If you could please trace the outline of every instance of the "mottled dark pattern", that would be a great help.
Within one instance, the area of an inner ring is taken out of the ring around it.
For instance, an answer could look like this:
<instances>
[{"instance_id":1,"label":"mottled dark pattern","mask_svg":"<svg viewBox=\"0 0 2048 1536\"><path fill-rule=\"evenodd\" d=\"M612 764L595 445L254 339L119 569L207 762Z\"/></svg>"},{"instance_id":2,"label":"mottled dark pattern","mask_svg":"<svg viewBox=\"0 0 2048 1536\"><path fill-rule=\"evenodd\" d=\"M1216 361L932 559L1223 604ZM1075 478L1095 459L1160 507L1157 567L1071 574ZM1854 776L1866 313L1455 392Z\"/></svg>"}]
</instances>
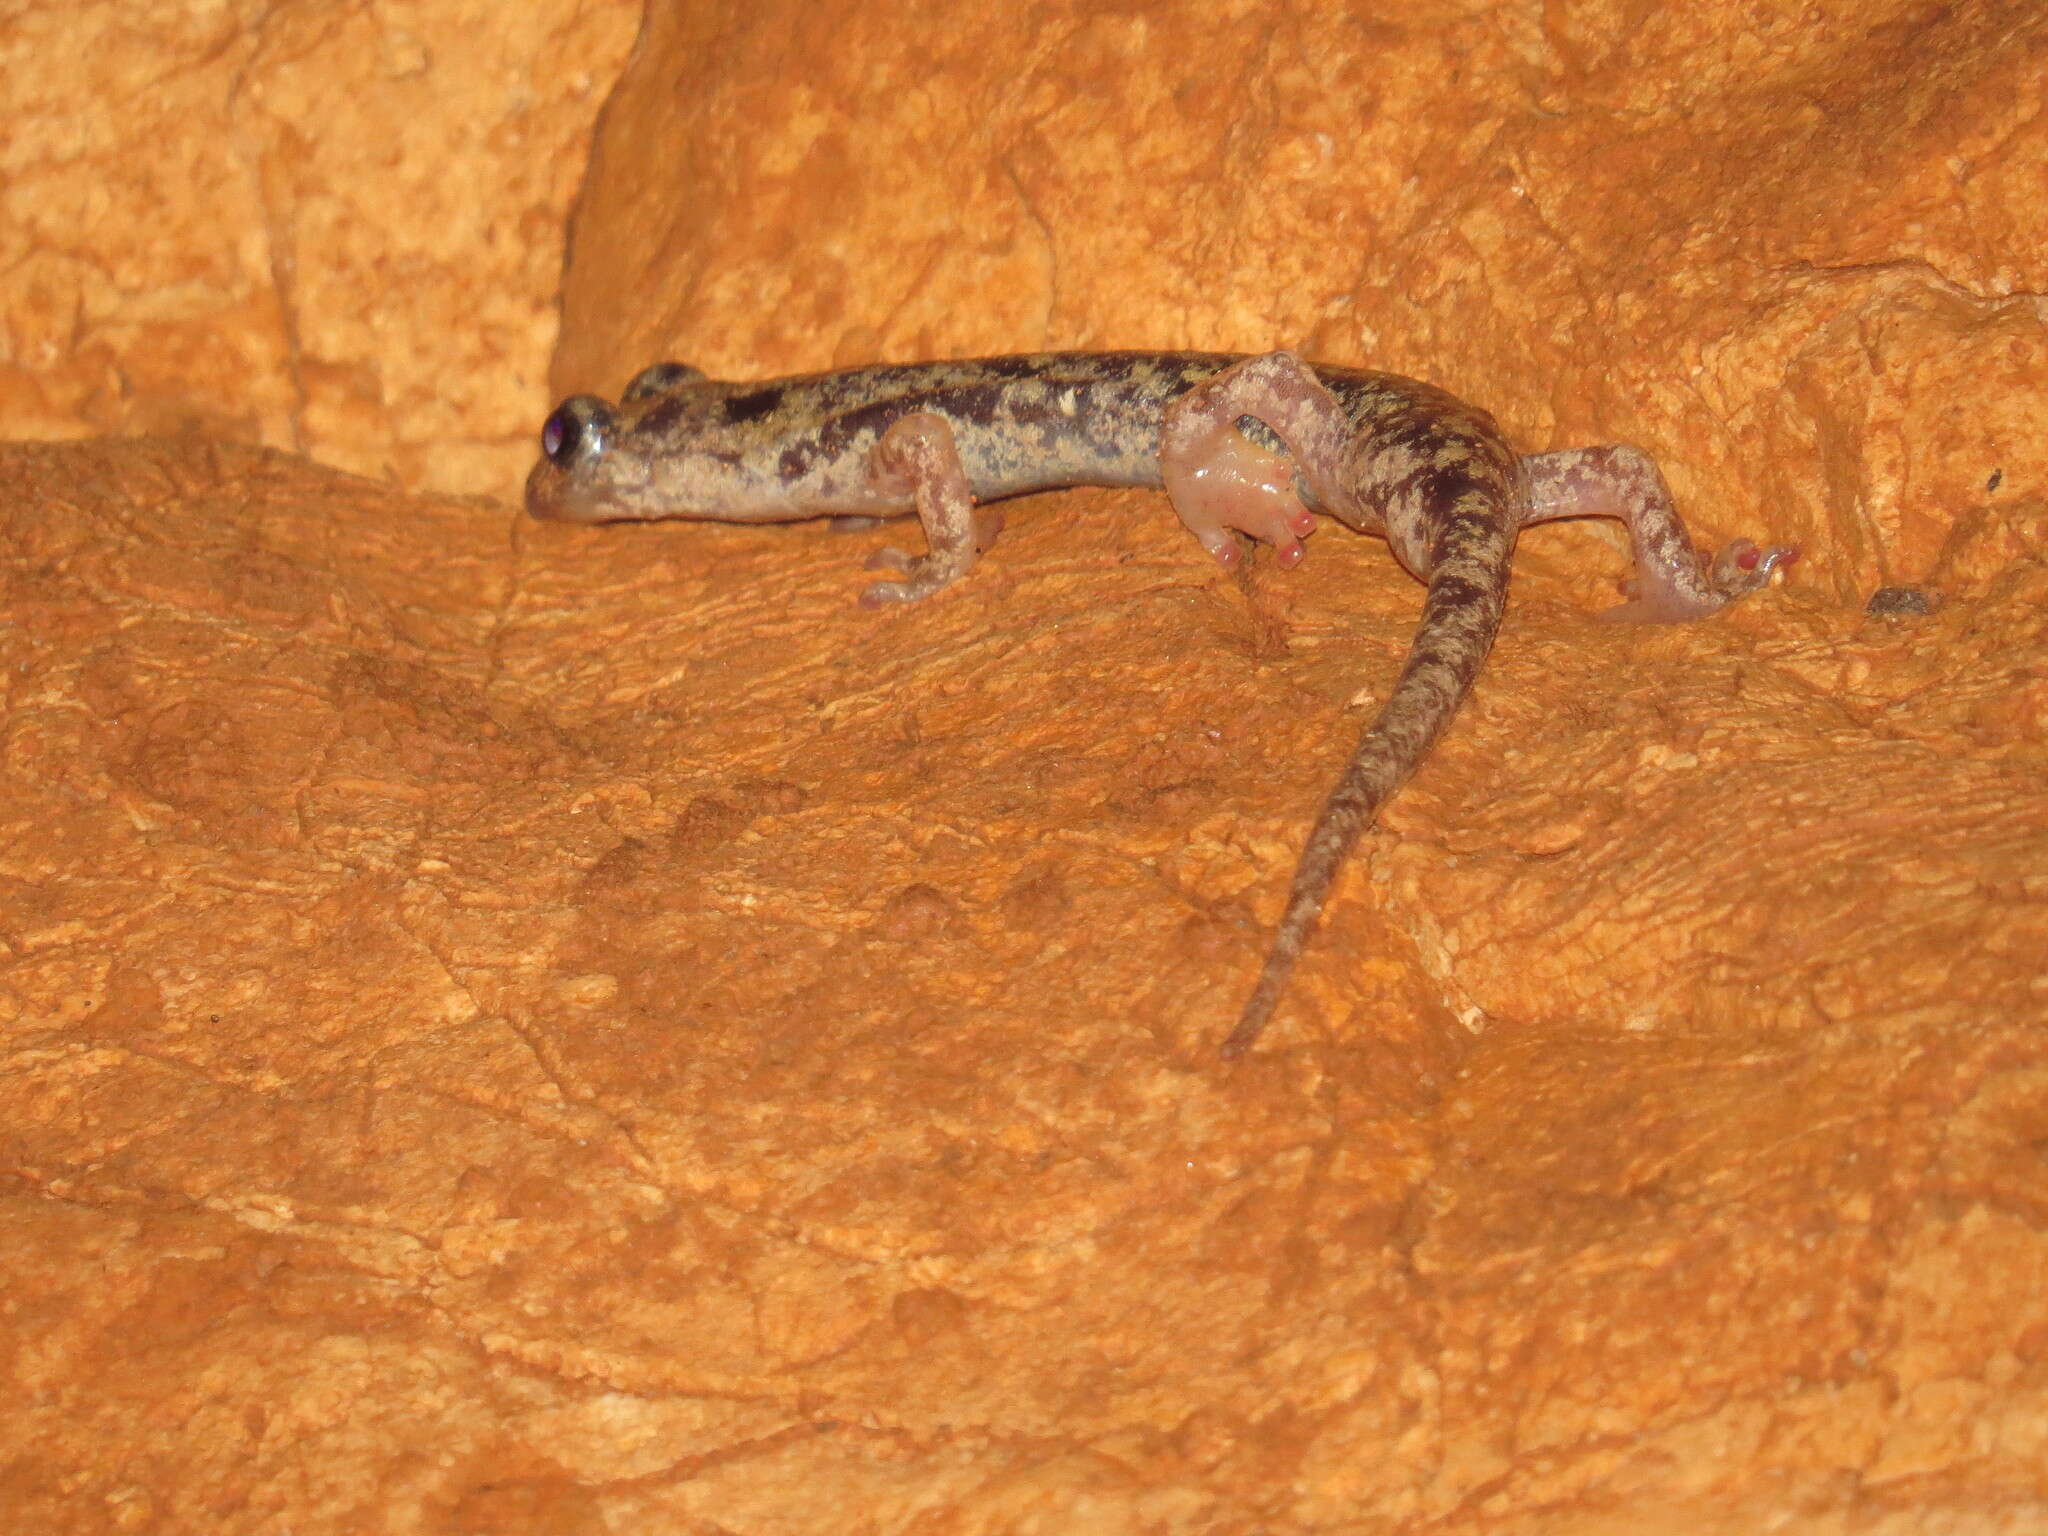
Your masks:
<instances>
[{"instance_id":1,"label":"mottled dark pattern","mask_svg":"<svg viewBox=\"0 0 2048 1536\"><path fill-rule=\"evenodd\" d=\"M645 405L634 424L634 431L643 438L666 438L675 434L698 412L698 403L685 392L666 392L658 395L639 397L652 402ZM638 403L629 397L622 404Z\"/></svg>"},{"instance_id":2,"label":"mottled dark pattern","mask_svg":"<svg viewBox=\"0 0 2048 1536\"><path fill-rule=\"evenodd\" d=\"M631 403L680 388L704 378L702 370L670 360L654 364L644 369L629 382L622 396L622 403Z\"/></svg>"},{"instance_id":3,"label":"mottled dark pattern","mask_svg":"<svg viewBox=\"0 0 2048 1536\"><path fill-rule=\"evenodd\" d=\"M727 397L724 402L724 410L727 421L736 424L759 421L769 417L783 405L784 391L779 387L772 386L745 394Z\"/></svg>"}]
</instances>

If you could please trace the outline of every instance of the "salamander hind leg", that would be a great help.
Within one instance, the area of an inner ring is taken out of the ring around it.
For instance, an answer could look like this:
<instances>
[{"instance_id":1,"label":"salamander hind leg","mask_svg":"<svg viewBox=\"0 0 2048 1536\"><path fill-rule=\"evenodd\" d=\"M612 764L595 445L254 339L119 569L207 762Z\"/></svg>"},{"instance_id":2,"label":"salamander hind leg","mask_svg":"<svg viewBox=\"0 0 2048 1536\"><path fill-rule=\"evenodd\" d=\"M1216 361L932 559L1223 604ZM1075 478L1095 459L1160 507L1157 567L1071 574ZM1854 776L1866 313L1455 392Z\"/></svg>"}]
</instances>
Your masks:
<instances>
[{"instance_id":1,"label":"salamander hind leg","mask_svg":"<svg viewBox=\"0 0 2048 1536\"><path fill-rule=\"evenodd\" d=\"M994 541L1002 526L1001 514L976 506L949 422L935 413L919 412L898 419L883 434L872 454L872 470L878 485L910 491L929 546L925 555L914 556L895 548L880 549L868 562L870 568L888 568L902 573L903 579L872 584L859 599L865 607L921 600L960 579Z\"/></svg>"},{"instance_id":2,"label":"salamander hind leg","mask_svg":"<svg viewBox=\"0 0 2048 1536\"><path fill-rule=\"evenodd\" d=\"M1229 531L1234 529L1274 546L1281 567L1293 567L1304 555L1302 541L1316 525L1298 490L1299 477L1308 475L1312 486L1328 444L1346 432L1342 410L1309 368L1291 353L1278 352L1243 360L1170 402L1163 416L1159 462L1162 479L1177 514L1212 557L1227 569L1237 564L1243 551ZM1287 447L1279 452L1248 437L1239 424L1249 416Z\"/></svg>"},{"instance_id":3,"label":"salamander hind leg","mask_svg":"<svg viewBox=\"0 0 2048 1536\"><path fill-rule=\"evenodd\" d=\"M1628 525L1636 569L1626 602L1599 615L1607 620L1669 623L1701 618L1768 584L1775 572L1795 563L1801 553L1796 546L1759 546L1746 539L1734 541L1711 559L1704 558L1688 534L1655 462L1635 447L1617 445L1531 455L1521 460L1530 493L1524 524L1576 517L1612 517Z\"/></svg>"}]
</instances>

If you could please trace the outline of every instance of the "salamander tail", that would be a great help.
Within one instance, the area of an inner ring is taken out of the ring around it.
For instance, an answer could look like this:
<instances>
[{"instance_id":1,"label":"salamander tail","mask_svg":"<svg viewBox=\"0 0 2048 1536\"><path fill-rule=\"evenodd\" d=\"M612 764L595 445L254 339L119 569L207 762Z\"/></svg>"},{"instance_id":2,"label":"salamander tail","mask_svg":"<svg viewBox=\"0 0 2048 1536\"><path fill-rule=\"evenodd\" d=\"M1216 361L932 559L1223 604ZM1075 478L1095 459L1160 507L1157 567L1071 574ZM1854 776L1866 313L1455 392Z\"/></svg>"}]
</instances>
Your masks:
<instances>
[{"instance_id":1,"label":"salamander tail","mask_svg":"<svg viewBox=\"0 0 2048 1536\"><path fill-rule=\"evenodd\" d=\"M1338 870L1381 806L1418 767L1469 691L1489 651L1504 607L1514 528L1494 497L1476 496L1447 517L1428 585L1424 610L1402 672L1384 706L1366 728L1345 771L1317 817L1295 871L1288 899L1256 984L1233 1032L1220 1048L1224 1058L1238 1058L1256 1041L1280 1000L1301 952L1316 926Z\"/></svg>"}]
</instances>

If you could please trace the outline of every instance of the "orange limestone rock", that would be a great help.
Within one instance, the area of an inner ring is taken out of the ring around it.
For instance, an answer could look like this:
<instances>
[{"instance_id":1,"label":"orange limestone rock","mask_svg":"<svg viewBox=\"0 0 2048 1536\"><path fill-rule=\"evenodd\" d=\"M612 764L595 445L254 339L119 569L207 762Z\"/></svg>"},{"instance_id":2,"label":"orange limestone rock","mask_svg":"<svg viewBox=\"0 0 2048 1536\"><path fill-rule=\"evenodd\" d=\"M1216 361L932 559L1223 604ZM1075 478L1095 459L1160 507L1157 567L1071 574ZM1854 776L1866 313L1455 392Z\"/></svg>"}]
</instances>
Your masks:
<instances>
[{"instance_id":1,"label":"orange limestone rock","mask_svg":"<svg viewBox=\"0 0 2048 1536\"><path fill-rule=\"evenodd\" d=\"M13 438L160 427L168 436L0 445L0 1337L0 1523L28 1532L1230 1532L2001 1531L2048 1526L2048 1222L2038 1151L2048 1133L2048 364L2040 80L2048 17L2020 4L1622 7L655 7L604 115L573 223L553 380L540 377L580 132L626 46L619 10L489 17L453 1L335 15L32 8L4 22L0 408ZM1629 557L1595 524L1528 529L1488 667L1422 770L1362 840L1259 1048L1218 1063L1316 807L1396 675L1424 598L1379 541L1325 525L1296 570L1263 553L1220 571L1144 487L1062 489L1020 504L972 579L916 605L860 610L846 568L894 535L676 522L621 529L535 523L510 503L555 397L605 393L664 356L740 381L895 360L1100 348L1281 351L1427 381L1491 413L1518 453L1629 442L1660 464L1694 534L1803 544L1790 579L1697 625L1599 625ZM369 481L249 438L406 481L494 490L498 505Z\"/></svg>"}]
</instances>

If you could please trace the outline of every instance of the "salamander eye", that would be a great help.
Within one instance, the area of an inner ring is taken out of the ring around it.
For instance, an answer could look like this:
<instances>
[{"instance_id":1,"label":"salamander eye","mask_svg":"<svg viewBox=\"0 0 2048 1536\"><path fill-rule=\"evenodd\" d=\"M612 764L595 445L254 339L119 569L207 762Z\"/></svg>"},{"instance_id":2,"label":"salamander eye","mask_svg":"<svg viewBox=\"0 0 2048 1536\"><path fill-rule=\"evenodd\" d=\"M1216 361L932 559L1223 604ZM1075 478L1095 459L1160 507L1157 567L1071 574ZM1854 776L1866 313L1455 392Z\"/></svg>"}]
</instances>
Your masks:
<instances>
[{"instance_id":1,"label":"salamander eye","mask_svg":"<svg viewBox=\"0 0 2048 1536\"><path fill-rule=\"evenodd\" d=\"M687 384L703 380L706 376L702 370L675 361L663 361L649 366L636 375L623 391L622 401L628 403L670 392Z\"/></svg>"},{"instance_id":2,"label":"salamander eye","mask_svg":"<svg viewBox=\"0 0 2048 1536\"><path fill-rule=\"evenodd\" d=\"M542 429L541 444L545 457L558 468L568 472L600 458L609 445L615 426L615 417L608 403L594 396L578 395L564 400L547 419Z\"/></svg>"}]
</instances>

